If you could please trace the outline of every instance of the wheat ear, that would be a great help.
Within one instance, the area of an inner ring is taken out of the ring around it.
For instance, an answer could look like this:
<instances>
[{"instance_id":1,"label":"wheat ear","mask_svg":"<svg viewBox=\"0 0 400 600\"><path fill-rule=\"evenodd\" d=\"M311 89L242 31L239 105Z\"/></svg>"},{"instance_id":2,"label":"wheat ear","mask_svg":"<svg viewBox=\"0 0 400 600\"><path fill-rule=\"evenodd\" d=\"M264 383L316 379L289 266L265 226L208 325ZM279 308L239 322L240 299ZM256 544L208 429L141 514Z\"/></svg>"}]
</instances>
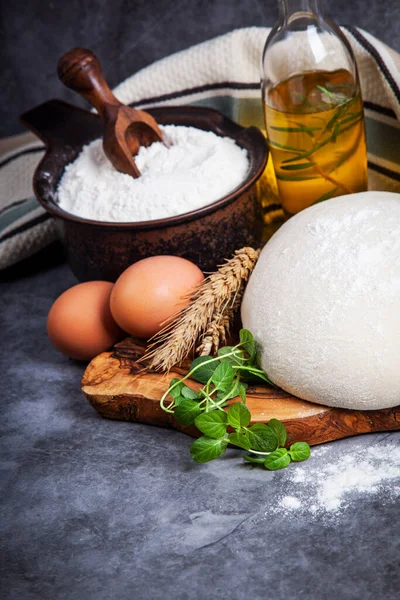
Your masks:
<instances>
[{"instance_id":1,"label":"wheat ear","mask_svg":"<svg viewBox=\"0 0 400 600\"><path fill-rule=\"evenodd\" d=\"M218 350L226 341L235 311L239 307L246 283L257 261L260 252L248 246L236 251L233 257L220 266L217 271L209 275L195 291L191 296L189 304L177 315L176 319L163 328L154 338L142 359L150 369L168 371L187 357L193 348L198 344L197 351L199 355L207 355Z\"/></svg>"}]
</instances>

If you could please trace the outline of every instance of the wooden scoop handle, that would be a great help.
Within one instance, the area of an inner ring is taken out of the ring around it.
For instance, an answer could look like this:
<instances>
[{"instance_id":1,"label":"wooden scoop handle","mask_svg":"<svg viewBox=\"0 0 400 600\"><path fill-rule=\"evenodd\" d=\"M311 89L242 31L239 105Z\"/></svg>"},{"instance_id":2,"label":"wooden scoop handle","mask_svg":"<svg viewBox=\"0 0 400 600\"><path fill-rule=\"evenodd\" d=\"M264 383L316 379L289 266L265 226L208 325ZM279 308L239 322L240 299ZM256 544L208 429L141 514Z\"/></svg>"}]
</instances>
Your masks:
<instances>
[{"instance_id":1,"label":"wooden scoop handle","mask_svg":"<svg viewBox=\"0 0 400 600\"><path fill-rule=\"evenodd\" d=\"M105 105L122 106L110 89L104 78L99 61L93 52L84 48L74 48L62 56L59 61L57 67L57 72L60 79L67 87L79 93L94 106L103 119L105 110Z\"/></svg>"},{"instance_id":2,"label":"wooden scoop handle","mask_svg":"<svg viewBox=\"0 0 400 600\"><path fill-rule=\"evenodd\" d=\"M104 152L116 170L129 175L135 178L141 175L133 159L139 150L140 146L148 146L156 141L161 142L168 146L155 119L149 113L126 106L117 100L104 79L100 64L95 54L88 49L80 48L75 48L63 55L58 62L57 69L59 78L66 86L82 95L86 99L95 107L102 118L104 125L103 144Z\"/></svg>"}]
</instances>

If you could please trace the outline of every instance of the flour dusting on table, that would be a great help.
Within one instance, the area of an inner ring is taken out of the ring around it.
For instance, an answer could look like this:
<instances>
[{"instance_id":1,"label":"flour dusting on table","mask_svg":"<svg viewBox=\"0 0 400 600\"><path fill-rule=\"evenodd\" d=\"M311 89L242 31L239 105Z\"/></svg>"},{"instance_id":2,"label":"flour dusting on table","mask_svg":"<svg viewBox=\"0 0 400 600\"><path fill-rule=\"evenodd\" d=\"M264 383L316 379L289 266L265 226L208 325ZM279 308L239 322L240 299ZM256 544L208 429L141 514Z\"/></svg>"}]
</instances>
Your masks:
<instances>
[{"instance_id":1,"label":"flour dusting on table","mask_svg":"<svg viewBox=\"0 0 400 600\"><path fill-rule=\"evenodd\" d=\"M310 462L303 465L292 465L285 486L291 495L282 494L272 512L278 513L283 512L292 514L298 511L318 516L332 514L339 514L362 496L372 496L383 492L385 501L390 502L396 501L400 495L400 446L392 444L370 446L366 448L360 446L352 449L351 454L342 455L333 461L326 455L316 470L312 469L312 458L329 453L329 447L313 448Z\"/></svg>"},{"instance_id":2,"label":"flour dusting on table","mask_svg":"<svg viewBox=\"0 0 400 600\"><path fill-rule=\"evenodd\" d=\"M141 147L134 161L142 175L136 179L128 175L117 172L104 154L101 138L84 147L77 159L66 167L58 189L58 203L65 211L89 219L110 222L126 222L149 221L186 213L210 204L237 188L246 177L249 167L247 151L236 144L233 139L191 127L167 125L161 128L171 146L157 142L148 147Z\"/></svg>"}]
</instances>

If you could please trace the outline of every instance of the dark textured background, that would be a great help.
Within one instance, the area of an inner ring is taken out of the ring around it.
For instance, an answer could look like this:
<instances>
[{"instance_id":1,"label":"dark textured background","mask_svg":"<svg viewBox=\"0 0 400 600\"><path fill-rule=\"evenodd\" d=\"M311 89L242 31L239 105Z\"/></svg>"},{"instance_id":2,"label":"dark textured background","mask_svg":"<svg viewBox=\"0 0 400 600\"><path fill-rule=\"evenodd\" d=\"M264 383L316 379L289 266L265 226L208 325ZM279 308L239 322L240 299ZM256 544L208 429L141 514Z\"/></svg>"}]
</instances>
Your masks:
<instances>
[{"instance_id":1,"label":"dark textured background","mask_svg":"<svg viewBox=\"0 0 400 600\"><path fill-rule=\"evenodd\" d=\"M1 100L0 107L0 137L23 131L17 120L19 114L37 104L55 96L77 102L76 95L63 88L55 73L56 60L69 48L82 45L93 49L100 57L109 81L112 87L134 72L162 57L236 28L251 26L271 26L277 18L277 0L175 0L32 0L1 0L0 62L2 69L0 80ZM360 26L380 38L394 48L400 51L400 0L325 0L325 11L340 23Z\"/></svg>"}]
</instances>

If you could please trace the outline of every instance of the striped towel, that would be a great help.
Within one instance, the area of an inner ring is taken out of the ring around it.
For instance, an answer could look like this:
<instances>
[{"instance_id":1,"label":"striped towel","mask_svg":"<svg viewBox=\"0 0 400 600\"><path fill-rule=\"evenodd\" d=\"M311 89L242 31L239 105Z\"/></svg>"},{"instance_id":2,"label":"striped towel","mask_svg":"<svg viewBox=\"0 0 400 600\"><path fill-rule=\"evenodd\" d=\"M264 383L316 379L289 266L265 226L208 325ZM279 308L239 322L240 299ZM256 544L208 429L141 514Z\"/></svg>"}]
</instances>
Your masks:
<instances>
[{"instance_id":1,"label":"striped towel","mask_svg":"<svg viewBox=\"0 0 400 600\"><path fill-rule=\"evenodd\" d=\"M160 60L127 79L113 91L122 102L143 108L154 106L189 104L213 107L245 126L252 124L264 128L260 98L259 69L261 53L270 29L253 27L237 30ZM355 27L342 27L343 31L352 46L359 67L366 119L369 173L369 189L400 192L400 55L369 34ZM0 140L0 270L36 252L57 238L57 232L52 218L39 205L32 194L32 174L43 153L43 144L31 134ZM279 222L281 212L279 208L274 180L267 170L264 178L266 223Z\"/></svg>"}]
</instances>

